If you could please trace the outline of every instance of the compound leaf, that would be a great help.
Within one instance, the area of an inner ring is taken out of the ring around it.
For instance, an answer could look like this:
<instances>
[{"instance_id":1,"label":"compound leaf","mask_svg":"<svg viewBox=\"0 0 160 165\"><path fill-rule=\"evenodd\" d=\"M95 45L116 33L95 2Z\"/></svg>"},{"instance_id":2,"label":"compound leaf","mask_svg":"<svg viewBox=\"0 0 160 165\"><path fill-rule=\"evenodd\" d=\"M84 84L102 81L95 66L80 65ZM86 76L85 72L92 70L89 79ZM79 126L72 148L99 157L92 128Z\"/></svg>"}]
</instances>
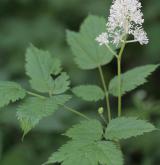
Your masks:
<instances>
[{"instance_id":1,"label":"compound leaf","mask_svg":"<svg viewBox=\"0 0 160 165\"><path fill-rule=\"evenodd\" d=\"M107 128L106 129L105 135L106 139L112 140L116 140L125 139L132 137L135 137L139 135L142 135L147 132L151 132L151 131L155 130L155 127L151 124L148 122L144 120L140 120L134 117L121 117L114 119L109 123Z\"/></svg>"},{"instance_id":2,"label":"compound leaf","mask_svg":"<svg viewBox=\"0 0 160 165\"><path fill-rule=\"evenodd\" d=\"M152 72L156 70L159 65L151 65L153 64L149 65L133 68L135 69L130 70L123 74L122 73L121 79L122 79L121 83L122 81L121 92L123 96L125 93L130 91L145 83L147 81L146 79ZM116 77L112 79L109 85L109 91L112 95L117 96L118 96L118 80L117 75Z\"/></svg>"},{"instance_id":3,"label":"compound leaf","mask_svg":"<svg viewBox=\"0 0 160 165\"><path fill-rule=\"evenodd\" d=\"M120 150L113 142L105 141L101 141L102 136L103 132L101 124L98 121L94 120L88 120L90 121L85 121L75 126L68 131L65 135L66 135L73 139L71 140L66 144L61 147L57 152L53 153L46 163L45 164L57 163L61 163L64 165L72 165L70 164L78 165L82 165L80 164L87 165L97 165L102 164L119 165L123 165L123 158L122 154Z\"/></svg>"},{"instance_id":4,"label":"compound leaf","mask_svg":"<svg viewBox=\"0 0 160 165\"><path fill-rule=\"evenodd\" d=\"M78 141L71 141L69 142L60 148L58 152L53 153L49 159L44 165L59 162L59 163L64 162L61 164L65 165L69 165L71 164L78 165L97 165L102 164L119 165L123 165L123 158L122 154L120 150L113 142L105 141L90 143L88 144L84 142Z\"/></svg>"},{"instance_id":5,"label":"compound leaf","mask_svg":"<svg viewBox=\"0 0 160 165\"><path fill-rule=\"evenodd\" d=\"M69 79L68 75L65 73L63 73L60 74L62 68L61 69L61 64L59 60L55 58L52 58L49 52L48 51L44 51L37 48L32 45L27 49L26 58L26 72L27 74L30 78L30 83L33 89L39 92L45 93L56 94L58 93L59 94L64 92L68 89L68 85L70 84L68 79ZM53 76L56 76L55 80L54 80Z\"/></svg>"},{"instance_id":6,"label":"compound leaf","mask_svg":"<svg viewBox=\"0 0 160 165\"><path fill-rule=\"evenodd\" d=\"M24 89L18 84L14 82L4 81L0 81L0 108L5 106L6 104L7 106L10 102L14 102L20 99L23 99L24 98L26 94Z\"/></svg>"},{"instance_id":7,"label":"compound leaf","mask_svg":"<svg viewBox=\"0 0 160 165\"><path fill-rule=\"evenodd\" d=\"M113 56L109 51L106 46L99 46L97 42L95 41L96 37L104 31L105 31L106 27L106 23L105 19L97 16L89 15L91 16L88 16L82 25L79 33L73 32L71 31L67 31L67 40L75 57L75 61L81 69L92 69L96 68L101 65L104 65L110 62L113 58Z\"/></svg>"},{"instance_id":8,"label":"compound leaf","mask_svg":"<svg viewBox=\"0 0 160 165\"><path fill-rule=\"evenodd\" d=\"M98 86L94 85L83 85L75 87L72 89L72 91L76 96L77 96L83 99L83 100L90 101L97 101L104 98L104 93L102 89Z\"/></svg>"},{"instance_id":9,"label":"compound leaf","mask_svg":"<svg viewBox=\"0 0 160 165\"><path fill-rule=\"evenodd\" d=\"M55 96L48 98L43 98L45 99L34 97L28 98L25 103L18 108L17 115L18 119L20 122L21 127L24 132L24 136L26 134L33 128L37 125L42 118L50 115L54 112L59 108L59 105L63 105L66 102L71 98L69 95L61 95L59 96Z\"/></svg>"}]
</instances>

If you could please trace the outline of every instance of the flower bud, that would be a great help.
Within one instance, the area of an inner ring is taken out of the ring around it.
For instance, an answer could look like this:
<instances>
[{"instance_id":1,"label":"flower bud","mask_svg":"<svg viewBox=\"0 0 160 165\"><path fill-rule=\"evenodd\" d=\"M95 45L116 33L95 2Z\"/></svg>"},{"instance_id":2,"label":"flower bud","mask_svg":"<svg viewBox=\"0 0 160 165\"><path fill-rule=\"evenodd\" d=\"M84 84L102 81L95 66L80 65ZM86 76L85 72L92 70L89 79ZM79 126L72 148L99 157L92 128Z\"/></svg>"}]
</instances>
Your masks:
<instances>
[{"instance_id":1,"label":"flower bud","mask_svg":"<svg viewBox=\"0 0 160 165\"><path fill-rule=\"evenodd\" d=\"M101 116L103 114L104 110L103 106L102 108L101 106L98 110L98 112Z\"/></svg>"}]
</instances>

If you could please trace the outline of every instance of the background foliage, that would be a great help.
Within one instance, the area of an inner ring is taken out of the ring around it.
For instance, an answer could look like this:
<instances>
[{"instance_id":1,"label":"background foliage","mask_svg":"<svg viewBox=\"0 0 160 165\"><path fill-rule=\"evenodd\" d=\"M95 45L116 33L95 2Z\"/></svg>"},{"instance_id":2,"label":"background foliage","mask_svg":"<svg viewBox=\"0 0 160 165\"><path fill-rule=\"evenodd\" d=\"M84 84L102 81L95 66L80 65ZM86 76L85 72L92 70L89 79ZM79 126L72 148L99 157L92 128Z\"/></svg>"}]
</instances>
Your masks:
<instances>
[{"instance_id":1,"label":"background foliage","mask_svg":"<svg viewBox=\"0 0 160 165\"><path fill-rule=\"evenodd\" d=\"M60 58L63 62L64 70L68 72L71 77L72 82L72 86L89 83L93 84L99 82L98 70L88 71L79 70L74 63L72 54L66 42L66 29L74 31L78 31L81 24L86 16L90 13L106 17L111 0L54 0L0 0L0 80L13 80L28 88L29 84L26 83L28 78L24 73L25 53L26 49L31 43L42 49L49 50L52 56ZM0 111L0 165L31 165L29 164L39 165L47 160L48 156L62 144L64 143L64 138L60 135L74 123L77 123L80 119L62 109L56 112L54 116L45 119L32 131L27 135L22 144L21 140L22 134L16 118L15 104ZM149 63L159 63L160 45L159 47L160 29L160 0L142 0L145 20L145 28L149 36L150 44L142 47L138 44L129 45L125 52L123 64L123 71L141 65ZM125 113L133 116L139 114L141 118L149 120L159 128L160 126L160 93L159 86L160 80L159 78L160 70L157 70L150 79L150 82L143 86L143 91L138 89L130 94L125 96L123 104ZM160 133L156 132L145 136L131 139L124 143L122 147L125 157L127 165L156 165L160 164L160 145L159 141ZM94 116L97 116L97 108L102 104L101 100L98 104L89 104L76 98L70 104L77 109ZM116 72L115 63L113 62L103 69L105 69L106 80L111 79ZM115 107L116 100L112 97L112 106Z\"/></svg>"}]
</instances>

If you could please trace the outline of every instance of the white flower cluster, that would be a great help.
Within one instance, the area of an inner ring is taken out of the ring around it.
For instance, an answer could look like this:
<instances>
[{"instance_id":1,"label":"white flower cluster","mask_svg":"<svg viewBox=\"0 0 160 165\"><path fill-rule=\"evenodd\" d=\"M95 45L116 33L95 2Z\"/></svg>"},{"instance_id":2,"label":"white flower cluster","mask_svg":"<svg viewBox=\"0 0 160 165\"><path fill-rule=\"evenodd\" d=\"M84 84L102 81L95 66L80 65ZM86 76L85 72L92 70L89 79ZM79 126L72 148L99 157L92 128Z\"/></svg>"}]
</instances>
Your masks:
<instances>
[{"instance_id":1,"label":"white flower cluster","mask_svg":"<svg viewBox=\"0 0 160 165\"><path fill-rule=\"evenodd\" d=\"M109 42L108 38L108 34L105 32L103 32L103 33L99 35L96 39L97 43L98 41L100 46L104 44L108 44Z\"/></svg>"},{"instance_id":2,"label":"white flower cluster","mask_svg":"<svg viewBox=\"0 0 160 165\"><path fill-rule=\"evenodd\" d=\"M138 41L141 45L149 43L148 42L148 40L146 32L144 31L142 26L144 21L142 12L141 11L141 2L140 4L139 0L113 0L113 3L110 10L110 15L108 19L107 27L107 31L103 33L96 38L96 40L99 44L100 45L111 43L118 45L122 42L124 36L129 35L133 35L134 37L134 41Z\"/></svg>"}]
</instances>

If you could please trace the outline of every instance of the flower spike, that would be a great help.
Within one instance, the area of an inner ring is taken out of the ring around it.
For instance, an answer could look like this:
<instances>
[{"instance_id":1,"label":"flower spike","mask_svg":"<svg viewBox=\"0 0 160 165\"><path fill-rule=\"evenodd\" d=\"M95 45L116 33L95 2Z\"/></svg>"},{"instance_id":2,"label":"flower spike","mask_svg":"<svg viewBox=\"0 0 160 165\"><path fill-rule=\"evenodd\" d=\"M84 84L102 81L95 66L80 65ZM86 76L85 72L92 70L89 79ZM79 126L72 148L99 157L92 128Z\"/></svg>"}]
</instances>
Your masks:
<instances>
[{"instance_id":1,"label":"flower spike","mask_svg":"<svg viewBox=\"0 0 160 165\"><path fill-rule=\"evenodd\" d=\"M110 14L108 19L108 23L106 25L106 32L104 32L97 37L96 40L99 44L100 45L111 43L117 46L123 41L123 37L127 35L131 35L133 36L135 41L138 41L141 45L146 44L148 44L149 39L148 41L147 33L144 31L142 26L144 22L143 15L142 11L141 13L141 8L142 6L139 0L114 0L112 5L110 9Z\"/></svg>"}]
</instances>

